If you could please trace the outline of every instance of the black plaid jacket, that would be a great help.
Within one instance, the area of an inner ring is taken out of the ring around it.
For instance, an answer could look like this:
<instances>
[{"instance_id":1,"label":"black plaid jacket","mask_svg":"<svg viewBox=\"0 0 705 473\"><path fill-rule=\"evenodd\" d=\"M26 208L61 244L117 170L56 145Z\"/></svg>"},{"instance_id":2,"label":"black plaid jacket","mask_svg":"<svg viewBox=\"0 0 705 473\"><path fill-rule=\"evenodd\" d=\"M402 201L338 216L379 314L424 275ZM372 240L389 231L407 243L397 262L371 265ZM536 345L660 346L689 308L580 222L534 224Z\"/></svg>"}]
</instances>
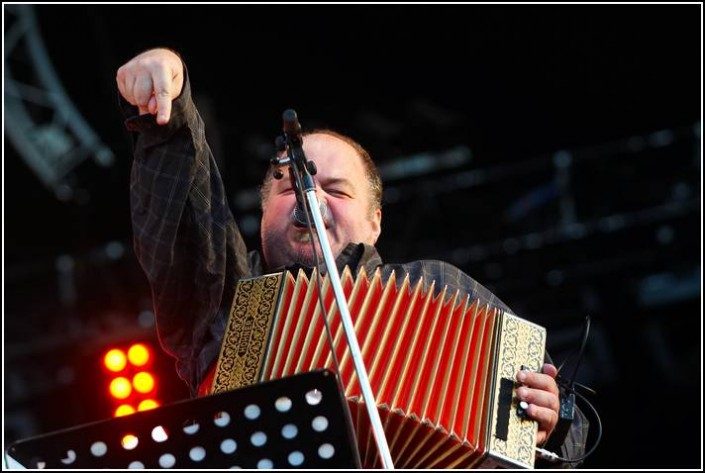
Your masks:
<instances>
[{"instance_id":1,"label":"black plaid jacket","mask_svg":"<svg viewBox=\"0 0 705 473\"><path fill-rule=\"evenodd\" d=\"M135 134L134 160L132 169L130 193L135 253L151 285L159 339L165 351L175 358L178 375L187 382L194 394L218 356L236 283L239 278L256 276L277 271L285 268L266 268L258 252L248 252L228 205L223 183L205 138L204 125L192 101L189 82L186 77L182 94L174 100L171 119L166 126L157 125L152 115L137 116L137 110L121 99L126 128ZM400 264L384 264L373 246L351 243L335 261L341 269L345 264L355 272L363 266L369 274L378 267L386 278L394 271L398 274L408 274L412 283L422 277L427 281L435 281L438 289L446 285L505 310L510 310L488 290L453 265L439 261L429 260ZM568 453L572 458L583 449L584 439L577 431Z\"/></svg>"}]
</instances>

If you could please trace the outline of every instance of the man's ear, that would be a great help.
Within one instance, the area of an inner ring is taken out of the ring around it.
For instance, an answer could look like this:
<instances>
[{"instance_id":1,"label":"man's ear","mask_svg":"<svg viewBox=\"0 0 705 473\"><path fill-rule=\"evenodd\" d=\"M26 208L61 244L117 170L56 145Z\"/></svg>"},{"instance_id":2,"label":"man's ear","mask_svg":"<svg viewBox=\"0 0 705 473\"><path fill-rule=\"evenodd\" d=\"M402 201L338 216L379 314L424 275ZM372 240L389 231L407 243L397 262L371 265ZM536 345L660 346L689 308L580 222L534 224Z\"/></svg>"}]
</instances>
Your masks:
<instances>
[{"instance_id":1,"label":"man's ear","mask_svg":"<svg viewBox=\"0 0 705 473\"><path fill-rule=\"evenodd\" d=\"M372 245L374 245L378 239L381 233L381 225L382 213L381 209L378 209L373 212L371 223L372 225L371 235Z\"/></svg>"}]
</instances>

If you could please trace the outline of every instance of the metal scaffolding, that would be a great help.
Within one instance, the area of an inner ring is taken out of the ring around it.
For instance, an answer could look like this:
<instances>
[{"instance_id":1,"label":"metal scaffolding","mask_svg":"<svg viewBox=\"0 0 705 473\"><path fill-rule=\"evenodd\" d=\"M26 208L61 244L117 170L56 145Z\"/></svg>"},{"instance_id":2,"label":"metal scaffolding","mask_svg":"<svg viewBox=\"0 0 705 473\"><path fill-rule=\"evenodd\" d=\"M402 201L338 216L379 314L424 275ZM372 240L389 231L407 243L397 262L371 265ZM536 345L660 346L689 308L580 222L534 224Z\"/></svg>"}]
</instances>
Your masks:
<instances>
[{"instance_id":1,"label":"metal scaffolding","mask_svg":"<svg viewBox=\"0 0 705 473\"><path fill-rule=\"evenodd\" d=\"M91 158L99 165L105 167L112 165L114 161L113 153L87 123L66 93L51 63L43 43L32 5L4 5L6 28L4 32L4 94L5 132L18 152L46 187L52 190L60 200L71 199L73 192L66 178L70 172L85 160Z\"/></svg>"}]
</instances>

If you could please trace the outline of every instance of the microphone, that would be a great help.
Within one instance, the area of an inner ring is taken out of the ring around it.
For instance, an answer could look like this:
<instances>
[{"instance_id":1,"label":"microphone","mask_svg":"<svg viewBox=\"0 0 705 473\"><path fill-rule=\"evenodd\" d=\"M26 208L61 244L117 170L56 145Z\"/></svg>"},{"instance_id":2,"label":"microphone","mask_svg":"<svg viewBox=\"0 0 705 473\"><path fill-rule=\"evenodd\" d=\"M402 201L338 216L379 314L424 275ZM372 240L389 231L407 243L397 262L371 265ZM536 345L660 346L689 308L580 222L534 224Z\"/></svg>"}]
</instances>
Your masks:
<instances>
[{"instance_id":1,"label":"microphone","mask_svg":"<svg viewBox=\"0 0 705 473\"><path fill-rule=\"evenodd\" d=\"M292 109L288 109L283 112L282 118L283 120L283 130L285 134L295 145L300 144L301 140L302 128L298 120L296 112Z\"/></svg>"},{"instance_id":2,"label":"microphone","mask_svg":"<svg viewBox=\"0 0 705 473\"><path fill-rule=\"evenodd\" d=\"M301 203L297 201L297 204L294 209L292 213L292 218L295 224L303 226L307 226L306 214L306 210ZM326 223L329 221L330 215L328 206L323 201L319 201L319 206L322 217L323 222ZM313 224L313 220L311 216L311 221Z\"/></svg>"}]
</instances>

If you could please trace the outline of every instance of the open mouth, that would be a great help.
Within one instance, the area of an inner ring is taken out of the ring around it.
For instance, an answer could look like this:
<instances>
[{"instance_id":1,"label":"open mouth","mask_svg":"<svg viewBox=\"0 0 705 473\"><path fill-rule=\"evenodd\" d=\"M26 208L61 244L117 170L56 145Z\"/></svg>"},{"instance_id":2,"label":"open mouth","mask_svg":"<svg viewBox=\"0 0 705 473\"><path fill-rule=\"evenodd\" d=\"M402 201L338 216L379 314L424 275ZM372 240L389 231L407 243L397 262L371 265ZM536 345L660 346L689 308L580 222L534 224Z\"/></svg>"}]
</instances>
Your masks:
<instances>
[{"instance_id":1,"label":"open mouth","mask_svg":"<svg viewBox=\"0 0 705 473\"><path fill-rule=\"evenodd\" d=\"M303 231L295 231L293 237L294 241L300 243L310 243L311 239L310 233L307 229Z\"/></svg>"}]
</instances>

